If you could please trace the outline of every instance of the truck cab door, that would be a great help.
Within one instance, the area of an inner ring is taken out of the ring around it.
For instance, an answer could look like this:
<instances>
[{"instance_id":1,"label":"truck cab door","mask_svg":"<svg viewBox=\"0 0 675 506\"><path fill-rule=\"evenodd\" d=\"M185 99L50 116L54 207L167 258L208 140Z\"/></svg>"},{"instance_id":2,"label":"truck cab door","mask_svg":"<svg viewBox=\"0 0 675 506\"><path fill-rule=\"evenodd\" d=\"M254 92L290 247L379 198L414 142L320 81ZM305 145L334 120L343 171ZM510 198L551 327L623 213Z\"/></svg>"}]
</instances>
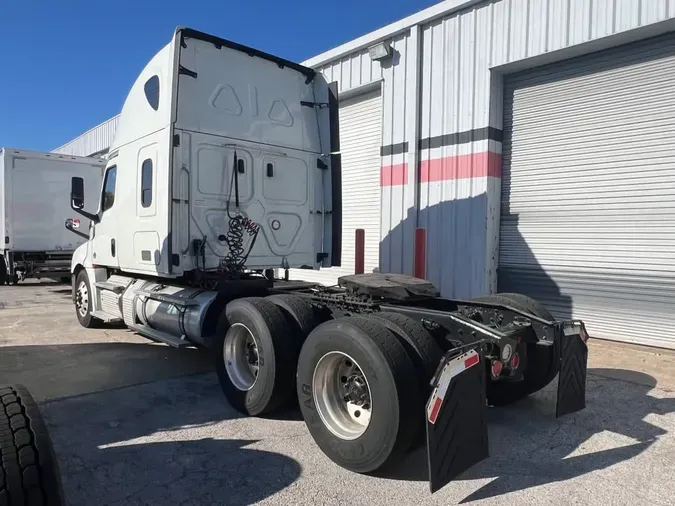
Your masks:
<instances>
[{"instance_id":1,"label":"truck cab door","mask_svg":"<svg viewBox=\"0 0 675 506\"><path fill-rule=\"evenodd\" d=\"M117 227L117 213L111 211L115 205L117 170L116 165L111 165L106 170L103 184L99 209L99 217L100 221L95 225L92 243L93 257L92 264L110 267L119 267L118 252L119 245L116 243Z\"/></svg>"}]
</instances>

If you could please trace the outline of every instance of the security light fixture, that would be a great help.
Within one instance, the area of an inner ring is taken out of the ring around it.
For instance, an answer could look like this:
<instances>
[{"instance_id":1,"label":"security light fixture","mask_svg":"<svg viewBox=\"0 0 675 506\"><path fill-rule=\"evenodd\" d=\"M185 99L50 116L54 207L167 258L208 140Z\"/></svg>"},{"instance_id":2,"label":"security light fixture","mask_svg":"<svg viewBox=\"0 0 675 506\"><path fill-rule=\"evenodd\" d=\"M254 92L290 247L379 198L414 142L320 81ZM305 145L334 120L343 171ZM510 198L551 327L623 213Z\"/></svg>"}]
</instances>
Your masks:
<instances>
[{"instance_id":1,"label":"security light fixture","mask_svg":"<svg viewBox=\"0 0 675 506\"><path fill-rule=\"evenodd\" d=\"M385 59L391 56L392 52L392 49L390 44L386 42L381 42L368 48L370 59L377 61Z\"/></svg>"}]
</instances>

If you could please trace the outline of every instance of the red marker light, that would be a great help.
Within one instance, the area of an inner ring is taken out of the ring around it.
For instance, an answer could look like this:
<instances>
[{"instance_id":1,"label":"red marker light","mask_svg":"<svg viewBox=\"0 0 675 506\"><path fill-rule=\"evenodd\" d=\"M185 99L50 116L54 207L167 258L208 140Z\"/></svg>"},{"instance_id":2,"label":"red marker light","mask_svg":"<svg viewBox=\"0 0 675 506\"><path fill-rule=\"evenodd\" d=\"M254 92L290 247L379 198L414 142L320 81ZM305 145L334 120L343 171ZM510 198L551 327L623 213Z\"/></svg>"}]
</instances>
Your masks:
<instances>
[{"instance_id":1,"label":"red marker light","mask_svg":"<svg viewBox=\"0 0 675 506\"><path fill-rule=\"evenodd\" d=\"M493 361L492 364L491 369L491 373L493 378L497 378L501 374L503 367L503 363L500 361Z\"/></svg>"},{"instance_id":2,"label":"red marker light","mask_svg":"<svg viewBox=\"0 0 675 506\"><path fill-rule=\"evenodd\" d=\"M516 369L518 368L520 360L519 358L519 354L517 353L515 353L512 358L511 361L511 368L515 370Z\"/></svg>"}]
</instances>

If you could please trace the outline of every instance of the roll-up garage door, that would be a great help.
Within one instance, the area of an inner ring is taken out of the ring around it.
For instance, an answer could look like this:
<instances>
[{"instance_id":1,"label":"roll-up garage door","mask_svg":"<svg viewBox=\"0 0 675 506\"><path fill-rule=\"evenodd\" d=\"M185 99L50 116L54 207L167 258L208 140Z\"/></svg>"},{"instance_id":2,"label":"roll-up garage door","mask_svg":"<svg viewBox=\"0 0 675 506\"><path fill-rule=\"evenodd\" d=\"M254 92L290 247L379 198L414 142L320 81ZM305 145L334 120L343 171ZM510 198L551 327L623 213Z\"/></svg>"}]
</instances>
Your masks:
<instances>
[{"instance_id":1,"label":"roll-up garage door","mask_svg":"<svg viewBox=\"0 0 675 506\"><path fill-rule=\"evenodd\" d=\"M675 36L668 35L505 77L505 95L502 196L499 274L499 290L521 292L542 300L558 318L582 318L586 323L591 336L675 348L675 188Z\"/></svg>"},{"instance_id":2,"label":"roll-up garage door","mask_svg":"<svg viewBox=\"0 0 675 506\"><path fill-rule=\"evenodd\" d=\"M341 151L342 155L342 189L343 211L342 250L342 266L338 268L328 268L315 271L292 269L290 273L291 278L321 283L327 285L337 284L337 279L341 276L354 273L354 240L355 230L359 228L365 229L365 257L364 262L365 272L371 272L379 266L380 219L381 213L380 167L381 125L381 97L379 90L341 101L339 110Z\"/></svg>"}]
</instances>

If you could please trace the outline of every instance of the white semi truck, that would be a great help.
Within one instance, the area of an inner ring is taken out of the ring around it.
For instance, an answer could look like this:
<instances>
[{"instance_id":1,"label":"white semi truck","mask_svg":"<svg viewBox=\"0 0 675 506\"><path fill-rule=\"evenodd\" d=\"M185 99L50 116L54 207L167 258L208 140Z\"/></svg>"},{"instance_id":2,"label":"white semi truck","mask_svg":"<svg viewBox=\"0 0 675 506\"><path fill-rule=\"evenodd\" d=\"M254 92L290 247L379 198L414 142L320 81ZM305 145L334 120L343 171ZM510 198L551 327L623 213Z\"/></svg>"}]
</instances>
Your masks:
<instances>
[{"instance_id":1,"label":"white semi truck","mask_svg":"<svg viewBox=\"0 0 675 506\"><path fill-rule=\"evenodd\" d=\"M80 222L63 193L69 191L72 177L77 176L86 181L90 198L94 197L101 182L105 161L98 158L79 157L57 154L7 148L1 148L0 153L0 227L2 231L0 246L0 284L16 283L28 277L60 279L69 280L72 252L85 241L87 237L77 237L64 229L64 222L69 219L73 220L74 226L86 230L89 225L88 221Z\"/></svg>"},{"instance_id":2,"label":"white semi truck","mask_svg":"<svg viewBox=\"0 0 675 506\"><path fill-rule=\"evenodd\" d=\"M117 320L150 339L178 347L199 346L212 349L222 390L233 407L250 416L271 413L297 398L309 432L323 452L337 464L356 472L369 472L393 464L426 433L431 490L436 490L468 467L488 456L486 406L511 403L541 389L559 375L557 414L562 415L584 408L588 335L581 321L557 322L538 302L519 294L490 295L471 301L442 299L429 282L403 275L380 273L342 277L337 287L324 287L273 279L274 269L319 268L341 264L341 181L336 87L315 70L226 40L186 28L178 28L170 42L144 68L128 94L107 162L101 193L96 199L85 198L83 179L72 178L71 207L92 222L89 241L78 248L72 258L73 299L78 320L86 328Z\"/></svg>"}]
</instances>

